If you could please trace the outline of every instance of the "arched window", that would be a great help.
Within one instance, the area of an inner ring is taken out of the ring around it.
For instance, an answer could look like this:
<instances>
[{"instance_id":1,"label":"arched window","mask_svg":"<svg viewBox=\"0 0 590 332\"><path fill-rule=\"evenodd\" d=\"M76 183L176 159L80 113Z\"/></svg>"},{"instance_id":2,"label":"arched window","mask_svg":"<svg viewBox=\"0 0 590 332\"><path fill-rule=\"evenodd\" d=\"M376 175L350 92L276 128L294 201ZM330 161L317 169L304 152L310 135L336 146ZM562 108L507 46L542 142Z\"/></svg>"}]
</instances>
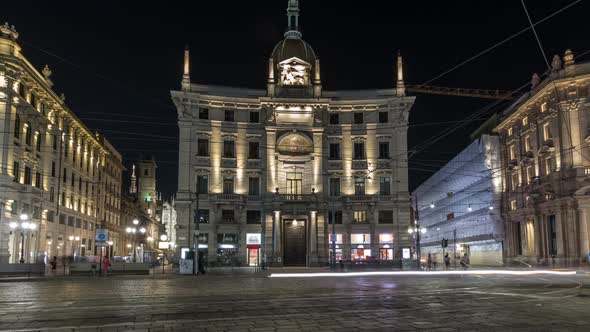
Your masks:
<instances>
[{"instance_id":1,"label":"arched window","mask_svg":"<svg viewBox=\"0 0 590 332\"><path fill-rule=\"evenodd\" d=\"M14 136L16 139L20 139L20 136L21 124L19 115L16 115L15 120L14 132Z\"/></svg>"},{"instance_id":2,"label":"arched window","mask_svg":"<svg viewBox=\"0 0 590 332\"><path fill-rule=\"evenodd\" d=\"M25 142L27 145L31 145L32 143L32 130L31 125L28 121L25 125Z\"/></svg>"},{"instance_id":3,"label":"arched window","mask_svg":"<svg viewBox=\"0 0 590 332\"><path fill-rule=\"evenodd\" d=\"M41 133L37 132L35 133L36 139L36 149L39 153L41 151L42 137Z\"/></svg>"}]
</instances>

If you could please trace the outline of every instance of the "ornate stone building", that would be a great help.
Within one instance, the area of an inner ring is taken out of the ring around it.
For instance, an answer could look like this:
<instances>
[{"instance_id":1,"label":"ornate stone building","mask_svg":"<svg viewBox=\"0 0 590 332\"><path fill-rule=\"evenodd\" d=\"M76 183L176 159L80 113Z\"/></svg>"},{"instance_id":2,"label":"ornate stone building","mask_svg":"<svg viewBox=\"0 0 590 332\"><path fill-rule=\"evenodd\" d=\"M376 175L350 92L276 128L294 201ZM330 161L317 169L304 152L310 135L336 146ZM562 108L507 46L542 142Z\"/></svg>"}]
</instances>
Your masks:
<instances>
[{"instance_id":1,"label":"ornate stone building","mask_svg":"<svg viewBox=\"0 0 590 332\"><path fill-rule=\"evenodd\" d=\"M494 130L500 134L502 165L503 189L502 206L506 232L505 255L508 261L513 263L574 265L586 260L590 249L589 241L590 227L590 147L590 63L575 63L573 54L568 49L563 58L555 55L549 75L543 81L536 73L533 77L531 90L503 112L501 122Z\"/></svg>"},{"instance_id":2,"label":"ornate stone building","mask_svg":"<svg viewBox=\"0 0 590 332\"><path fill-rule=\"evenodd\" d=\"M269 58L267 88L263 90L193 84L190 79L189 51L185 50L185 66L180 91L171 91L172 98L178 110L180 136L179 179L176 205L178 226L177 239L178 250L182 253L195 245L195 239L211 265L256 265L265 260L269 265L308 266L328 263L333 244L337 259L361 261L376 259L391 261L399 260L403 247L410 247L412 242L406 231L410 222L407 157L407 129L409 112L416 98L405 96L401 55L397 62L397 88L377 90L323 91L320 62L311 46L305 42L299 29L299 1L290 0L288 10L288 28L283 40L276 45ZM198 205L198 237L194 237L194 222ZM335 244L329 243L334 229ZM335 228L330 227L329 220L334 220Z\"/></svg>"},{"instance_id":3,"label":"ornate stone building","mask_svg":"<svg viewBox=\"0 0 590 332\"><path fill-rule=\"evenodd\" d=\"M37 262L52 256L82 256L95 254L95 229L102 226L112 230L113 252L120 245L116 234L120 223L118 212L120 201L121 175L123 168L120 155L105 138L89 130L66 105L64 96L59 96L52 90L51 71L47 66L40 72L25 58L17 41L18 35L13 26L0 26L0 140L0 263Z\"/></svg>"}]
</instances>

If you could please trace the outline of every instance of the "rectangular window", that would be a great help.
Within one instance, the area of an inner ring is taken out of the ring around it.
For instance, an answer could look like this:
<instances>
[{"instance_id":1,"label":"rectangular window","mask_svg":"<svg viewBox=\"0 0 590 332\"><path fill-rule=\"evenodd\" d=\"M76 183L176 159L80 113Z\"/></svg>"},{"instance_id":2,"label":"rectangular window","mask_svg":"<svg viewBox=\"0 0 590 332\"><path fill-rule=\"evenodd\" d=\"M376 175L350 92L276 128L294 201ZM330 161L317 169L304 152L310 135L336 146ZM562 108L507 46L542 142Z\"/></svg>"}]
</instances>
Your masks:
<instances>
[{"instance_id":1,"label":"rectangular window","mask_svg":"<svg viewBox=\"0 0 590 332\"><path fill-rule=\"evenodd\" d=\"M55 161L52 161L51 172L51 176L54 177L56 176L56 165Z\"/></svg>"},{"instance_id":2,"label":"rectangular window","mask_svg":"<svg viewBox=\"0 0 590 332\"><path fill-rule=\"evenodd\" d=\"M341 181L340 178L330 178L329 181L329 190L330 196L335 197L340 196L340 185Z\"/></svg>"},{"instance_id":3,"label":"rectangular window","mask_svg":"<svg viewBox=\"0 0 590 332\"><path fill-rule=\"evenodd\" d=\"M371 238L370 234L351 234L351 244L370 244L371 242Z\"/></svg>"},{"instance_id":4,"label":"rectangular window","mask_svg":"<svg viewBox=\"0 0 590 332\"><path fill-rule=\"evenodd\" d=\"M67 181L67 170L64 166L63 173L63 182L66 183Z\"/></svg>"},{"instance_id":5,"label":"rectangular window","mask_svg":"<svg viewBox=\"0 0 590 332\"><path fill-rule=\"evenodd\" d=\"M367 220L366 210L359 210L358 211L354 211L354 217L353 222L358 223L366 222Z\"/></svg>"},{"instance_id":6,"label":"rectangular window","mask_svg":"<svg viewBox=\"0 0 590 332\"><path fill-rule=\"evenodd\" d=\"M329 243L335 242L335 244L342 244L342 238L343 240L342 234L336 234L335 238L333 235L334 235L333 233L329 233Z\"/></svg>"},{"instance_id":7,"label":"rectangular window","mask_svg":"<svg viewBox=\"0 0 590 332\"><path fill-rule=\"evenodd\" d=\"M27 166L25 166L24 175L24 184L27 185L31 185L32 183L32 179L31 168Z\"/></svg>"},{"instance_id":8,"label":"rectangular window","mask_svg":"<svg viewBox=\"0 0 590 332\"><path fill-rule=\"evenodd\" d=\"M528 152L532 150L531 143L531 139L530 135L526 135L524 138L525 152Z\"/></svg>"},{"instance_id":9,"label":"rectangular window","mask_svg":"<svg viewBox=\"0 0 590 332\"><path fill-rule=\"evenodd\" d=\"M199 194L208 194L208 176L206 175L199 175L201 176L197 176L197 189Z\"/></svg>"},{"instance_id":10,"label":"rectangular window","mask_svg":"<svg viewBox=\"0 0 590 332\"><path fill-rule=\"evenodd\" d=\"M225 115L224 120L228 122L234 122L234 118L235 112L232 110L225 110Z\"/></svg>"},{"instance_id":11,"label":"rectangular window","mask_svg":"<svg viewBox=\"0 0 590 332\"><path fill-rule=\"evenodd\" d=\"M524 117L522 120L522 126L527 126L529 122L528 121L528 117Z\"/></svg>"},{"instance_id":12,"label":"rectangular window","mask_svg":"<svg viewBox=\"0 0 590 332\"><path fill-rule=\"evenodd\" d=\"M209 109L207 108L200 108L199 111L199 119L208 120L209 118Z\"/></svg>"},{"instance_id":13,"label":"rectangular window","mask_svg":"<svg viewBox=\"0 0 590 332\"><path fill-rule=\"evenodd\" d=\"M516 172L514 173L513 173L511 177L512 179L512 189L515 190L518 188L519 184L519 180L518 173Z\"/></svg>"},{"instance_id":14,"label":"rectangular window","mask_svg":"<svg viewBox=\"0 0 590 332\"><path fill-rule=\"evenodd\" d=\"M260 194L260 178L258 177L249 177L249 190L248 194L252 196L259 196Z\"/></svg>"},{"instance_id":15,"label":"rectangular window","mask_svg":"<svg viewBox=\"0 0 590 332\"><path fill-rule=\"evenodd\" d=\"M513 211L517 209L517 202L516 200L512 200L510 203L510 209Z\"/></svg>"},{"instance_id":16,"label":"rectangular window","mask_svg":"<svg viewBox=\"0 0 590 332\"><path fill-rule=\"evenodd\" d=\"M20 166L19 162L15 161L14 160L13 167L14 182L20 183Z\"/></svg>"},{"instance_id":17,"label":"rectangular window","mask_svg":"<svg viewBox=\"0 0 590 332\"><path fill-rule=\"evenodd\" d=\"M223 182L223 193L226 194L234 194L234 178L232 177L224 177Z\"/></svg>"},{"instance_id":18,"label":"rectangular window","mask_svg":"<svg viewBox=\"0 0 590 332\"><path fill-rule=\"evenodd\" d=\"M379 145L379 159L388 159L390 158L389 147L389 142L380 142Z\"/></svg>"},{"instance_id":19,"label":"rectangular window","mask_svg":"<svg viewBox=\"0 0 590 332\"><path fill-rule=\"evenodd\" d=\"M548 218L549 240L549 250L550 250L549 254L552 255L557 255L557 233L556 216L554 215L550 215L546 218Z\"/></svg>"},{"instance_id":20,"label":"rectangular window","mask_svg":"<svg viewBox=\"0 0 590 332\"><path fill-rule=\"evenodd\" d=\"M247 213L247 224L261 224L261 213L260 211L252 210L248 210Z\"/></svg>"},{"instance_id":21,"label":"rectangular window","mask_svg":"<svg viewBox=\"0 0 590 332\"><path fill-rule=\"evenodd\" d=\"M40 152L41 150L42 138L41 134L38 134L36 137L36 148L37 152Z\"/></svg>"},{"instance_id":22,"label":"rectangular window","mask_svg":"<svg viewBox=\"0 0 590 332\"><path fill-rule=\"evenodd\" d=\"M338 143L330 143L329 148L329 159L332 160L340 160L340 144Z\"/></svg>"},{"instance_id":23,"label":"rectangular window","mask_svg":"<svg viewBox=\"0 0 590 332\"><path fill-rule=\"evenodd\" d=\"M328 213L328 223L331 224L332 224L332 219L334 216L335 222L335 224L342 224L343 218L343 216L342 211L332 211Z\"/></svg>"},{"instance_id":24,"label":"rectangular window","mask_svg":"<svg viewBox=\"0 0 590 332\"><path fill-rule=\"evenodd\" d=\"M233 141L224 141L223 150L223 157L226 158L235 158L235 142Z\"/></svg>"},{"instance_id":25,"label":"rectangular window","mask_svg":"<svg viewBox=\"0 0 590 332\"><path fill-rule=\"evenodd\" d=\"M515 224L516 230L516 253L517 255L521 255L523 254L522 241L522 235L521 224L520 222Z\"/></svg>"},{"instance_id":26,"label":"rectangular window","mask_svg":"<svg viewBox=\"0 0 590 332\"><path fill-rule=\"evenodd\" d=\"M52 187L51 186L49 194L49 198L50 202L54 202L55 200L55 189L56 188Z\"/></svg>"},{"instance_id":27,"label":"rectangular window","mask_svg":"<svg viewBox=\"0 0 590 332\"><path fill-rule=\"evenodd\" d=\"M547 102L543 102L540 107L540 112L543 113L547 110Z\"/></svg>"},{"instance_id":28,"label":"rectangular window","mask_svg":"<svg viewBox=\"0 0 590 332\"><path fill-rule=\"evenodd\" d=\"M53 135L52 144L53 150L57 150L58 137L57 135Z\"/></svg>"},{"instance_id":29,"label":"rectangular window","mask_svg":"<svg viewBox=\"0 0 590 332\"><path fill-rule=\"evenodd\" d=\"M509 160L512 161L512 160L516 160L516 149L515 145L510 145L509 148Z\"/></svg>"},{"instance_id":30,"label":"rectangular window","mask_svg":"<svg viewBox=\"0 0 590 332\"><path fill-rule=\"evenodd\" d=\"M362 143L354 143L354 160L365 160L365 144L361 142Z\"/></svg>"},{"instance_id":31,"label":"rectangular window","mask_svg":"<svg viewBox=\"0 0 590 332\"><path fill-rule=\"evenodd\" d=\"M329 124L331 124L335 125L340 123L339 117L339 113L329 113Z\"/></svg>"},{"instance_id":32,"label":"rectangular window","mask_svg":"<svg viewBox=\"0 0 590 332\"><path fill-rule=\"evenodd\" d=\"M379 224L393 224L393 211L389 210L381 210L378 212Z\"/></svg>"},{"instance_id":33,"label":"rectangular window","mask_svg":"<svg viewBox=\"0 0 590 332\"><path fill-rule=\"evenodd\" d=\"M526 176L527 184L531 184L535 176L533 166L527 166L525 172L526 172Z\"/></svg>"},{"instance_id":34,"label":"rectangular window","mask_svg":"<svg viewBox=\"0 0 590 332\"><path fill-rule=\"evenodd\" d=\"M391 178L389 177L380 177L380 195L383 196L387 196L391 195Z\"/></svg>"},{"instance_id":35,"label":"rectangular window","mask_svg":"<svg viewBox=\"0 0 590 332\"><path fill-rule=\"evenodd\" d=\"M550 157L546 159L545 160L545 174L548 175L553 171L553 162L551 157Z\"/></svg>"},{"instance_id":36,"label":"rectangular window","mask_svg":"<svg viewBox=\"0 0 590 332\"><path fill-rule=\"evenodd\" d=\"M42 180L42 176L40 172L36 172L35 183L35 187L37 188L41 188Z\"/></svg>"},{"instance_id":37,"label":"rectangular window","mask_svg":"<svg viewBox=\"0 0 590 332\"><path fill-rule=\"evenodd\" d=\"M71 186L74 187L75 185L75 173L74 175L72 171L71 182Z\"/></svg>"},{"instance_id":38,"label":"rectangular window","mask_svg":"<svg viewBox=\"0 0 590 332\"><path fill-rule=\"evenodd\" d=\"M354 124L363 124L364 122L364 116L363 112L355 112L354 115Z\"/></svg>"},{"instance_id":39,"label":"rectangular window","mask_svg":"<svg viewBox=\"0 0 590 332\"><path fill-rule=\"evenodd\" d=\"M209 140L207 139L198 139L197 144L197 152L198 156L208 157L209 155Z\"/></svg>"},{"instance_id":40,"label":"rectangular window","mask_svg":"<svg viewBox=\"0 0 590 332\"><path fill-rule=\"evenodd\" d=\"M235 211L233 210L222 210L222 218L221 222L224 223L234 223L235 221Z\"/></svg>"},{"instance_id":41,"label":"rectangular window","mask_svg":"<svg viewBox=\"0 0 590 332\"><path fill-rule=\"evenodd\" d=\"M65 225L66 221L66 216L62 213L60 213L59 216L59 224L61 224Z\"/></svg>"},{"instance_id":42,"label":"rectangular window","mask_svg":"<svg viewBox=\"0 0 590 332\"><path fill-rule=\"evenodd\" d=\"M357 177L354 179L355 189L355 195L357 196L361 196L365 195L365 178L363 177Z\"/></svg>"},{"instance_id":43,"label":"rectangular window","mask_svg":"<svg viewBox=\"0 0 590 332\"><path fill-rule=\"evenodd\" d=\"M389 121L389 113L387 112L379 112L379 123L388 123Z\"/></svg>"},{"instance_id":44,"label":"rectangular window","mask_svg":"<svg viewBox=\"0 0 590 332\"><path fill-rule=\"evenodd\" d=\"M257 111L251 111L249 115L250 115L250 120L249 118L250 123L259 123L260 121L260 113Z\"/></svg>"},{"instance_id":45,"label":"rectangular window","mask_svg":"<svg viewBox=\"0 0 590 332\"><path fill-rule=\"evenodd\" d=\"M209 223L209 210L207 209L199 209L198 212L198 219L200 224L205 224Z\"/></svg>"},{"instance_id":46,"label":"rectangular window","mask_svg":"<svg viewBox=\"0 0 590 332\"><path fill-rule=\"evenodd\" d=\"M47 215L46 217L48 222L55 222L55 212L53 211L47 211Z\"/></svg>"},{"instance_id":47,"label":"rectangular window","mask_svg":"<svg viewBox=\"0 0 590 332\"><path fill-rule=\"evenodd\" d=\"M259 142L249 142L249 159L260 159L259 146Z\"/></svg>"},{"instance_id":48,"label":"rectangular window","mask_svg":"<svg viewBox=\"0 0 590 332\"><path fill-rule=\"evenodd\" d=\"M550 127L550 122L543 124L543 137L544 141L547 141L551 139L552 137Z\"/></svg>"}]
</instances>

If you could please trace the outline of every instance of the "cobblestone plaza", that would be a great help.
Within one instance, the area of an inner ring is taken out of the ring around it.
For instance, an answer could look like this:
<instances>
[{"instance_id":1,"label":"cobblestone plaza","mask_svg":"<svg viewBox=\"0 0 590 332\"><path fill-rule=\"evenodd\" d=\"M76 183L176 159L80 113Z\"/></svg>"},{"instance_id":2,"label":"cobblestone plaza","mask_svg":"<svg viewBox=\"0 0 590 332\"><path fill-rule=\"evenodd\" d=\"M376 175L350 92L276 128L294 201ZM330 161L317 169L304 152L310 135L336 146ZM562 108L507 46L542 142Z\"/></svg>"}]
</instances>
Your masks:
<instances>
[{"instance_id":1,"label":"cobblestone plaza","mask_svg":"<svg viewBox=\"0 0 590 332\"><path fill-rule=\"evenodd\" d=\"M583 331L587 330L587 308L590 303L590 274L571 276L518 276L392 277L270 278L263 276L204 276L183 278L176 276L85 278L43 280L36 282L0 282L0 330L5 331L359 331Z\"/></svg>"}]
</instances>

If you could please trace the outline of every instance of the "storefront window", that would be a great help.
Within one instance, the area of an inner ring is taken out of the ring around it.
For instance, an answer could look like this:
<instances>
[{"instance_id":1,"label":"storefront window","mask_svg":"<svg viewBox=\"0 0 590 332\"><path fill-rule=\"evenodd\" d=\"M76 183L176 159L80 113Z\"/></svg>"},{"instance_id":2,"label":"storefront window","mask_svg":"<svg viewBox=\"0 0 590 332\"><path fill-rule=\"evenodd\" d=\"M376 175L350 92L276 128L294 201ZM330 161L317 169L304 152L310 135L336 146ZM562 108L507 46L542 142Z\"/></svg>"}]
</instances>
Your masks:
<instances>
[{"instance_id":1,"label":"storefront window","mask_svg":"<svg viewBox=\"0 0 590 332\"><path fill-rule=\"evenodd\" d=\"M369 260L372 258L370 249L360 248L360 245L357 249L353 248L351 251L351 259L354 261L362 261Z\"/></svg>"},{"instance_id":2,"label":"storefront window","mask_svg":"<svg viewBox=\"0 0 590 332\"><path fill-rule=\"evenodd\" d=\"M351 237L351 244L369 244L371 243L370 234L352 234Z\"/></svg>"},{"instance_id":3,"label":"storefront window","mask_svg":"<svg viewBox=\"0 0 590 332\"><path fill-rule=\"evenodd\" d=\"M223 233L218 235L217 262L219 266L236 266L240 265L238 250L238 234Z\"/></svg>"},{"instance_id":4,"label":"storefront window","mask_svg":"<svg viewBox=\"0 0 590 332\"><path fill-rule=\"evenodd\" d=\"M393 234L387 233L383 233L379 234L379 242L380 246L379 259L381 260L388 261L393 260Z\"/></svg>"},{"instance_id":5,"label":"storefront window","mask_svg":"<svg viewBox=\"0 0 590 332\"><path fill-rule=\"evenodd\" d=\"M247 242L248 258L247 256L248 262L248 266L255 267L260 265L260 249L262 241L260 233L247 233L246 238Z\"/></svg>"},{"instance_id":6,"label":"storefront window","mask_svg":"<svg viewBox=\"0 0 590 332\"><path fill-rule=\"evenodd\" d=\"M342 244L343 237L342 234L336 234L336 239L335 239L336 244ZM329 243L331 244L333 240L333 234L331 233L329 233Z\"/></svg>"},{"instance_id":7,"label":"storefront window","mask_svg":"<svg viewBox=\"0 0 590 332\"><path fill-rule=\"evenodd\" d=\"M372 259L371 251L370 247L371 241L370 234L351 234L351 259L354 261L363 261Z\"/></svg>"}]
</instances>

